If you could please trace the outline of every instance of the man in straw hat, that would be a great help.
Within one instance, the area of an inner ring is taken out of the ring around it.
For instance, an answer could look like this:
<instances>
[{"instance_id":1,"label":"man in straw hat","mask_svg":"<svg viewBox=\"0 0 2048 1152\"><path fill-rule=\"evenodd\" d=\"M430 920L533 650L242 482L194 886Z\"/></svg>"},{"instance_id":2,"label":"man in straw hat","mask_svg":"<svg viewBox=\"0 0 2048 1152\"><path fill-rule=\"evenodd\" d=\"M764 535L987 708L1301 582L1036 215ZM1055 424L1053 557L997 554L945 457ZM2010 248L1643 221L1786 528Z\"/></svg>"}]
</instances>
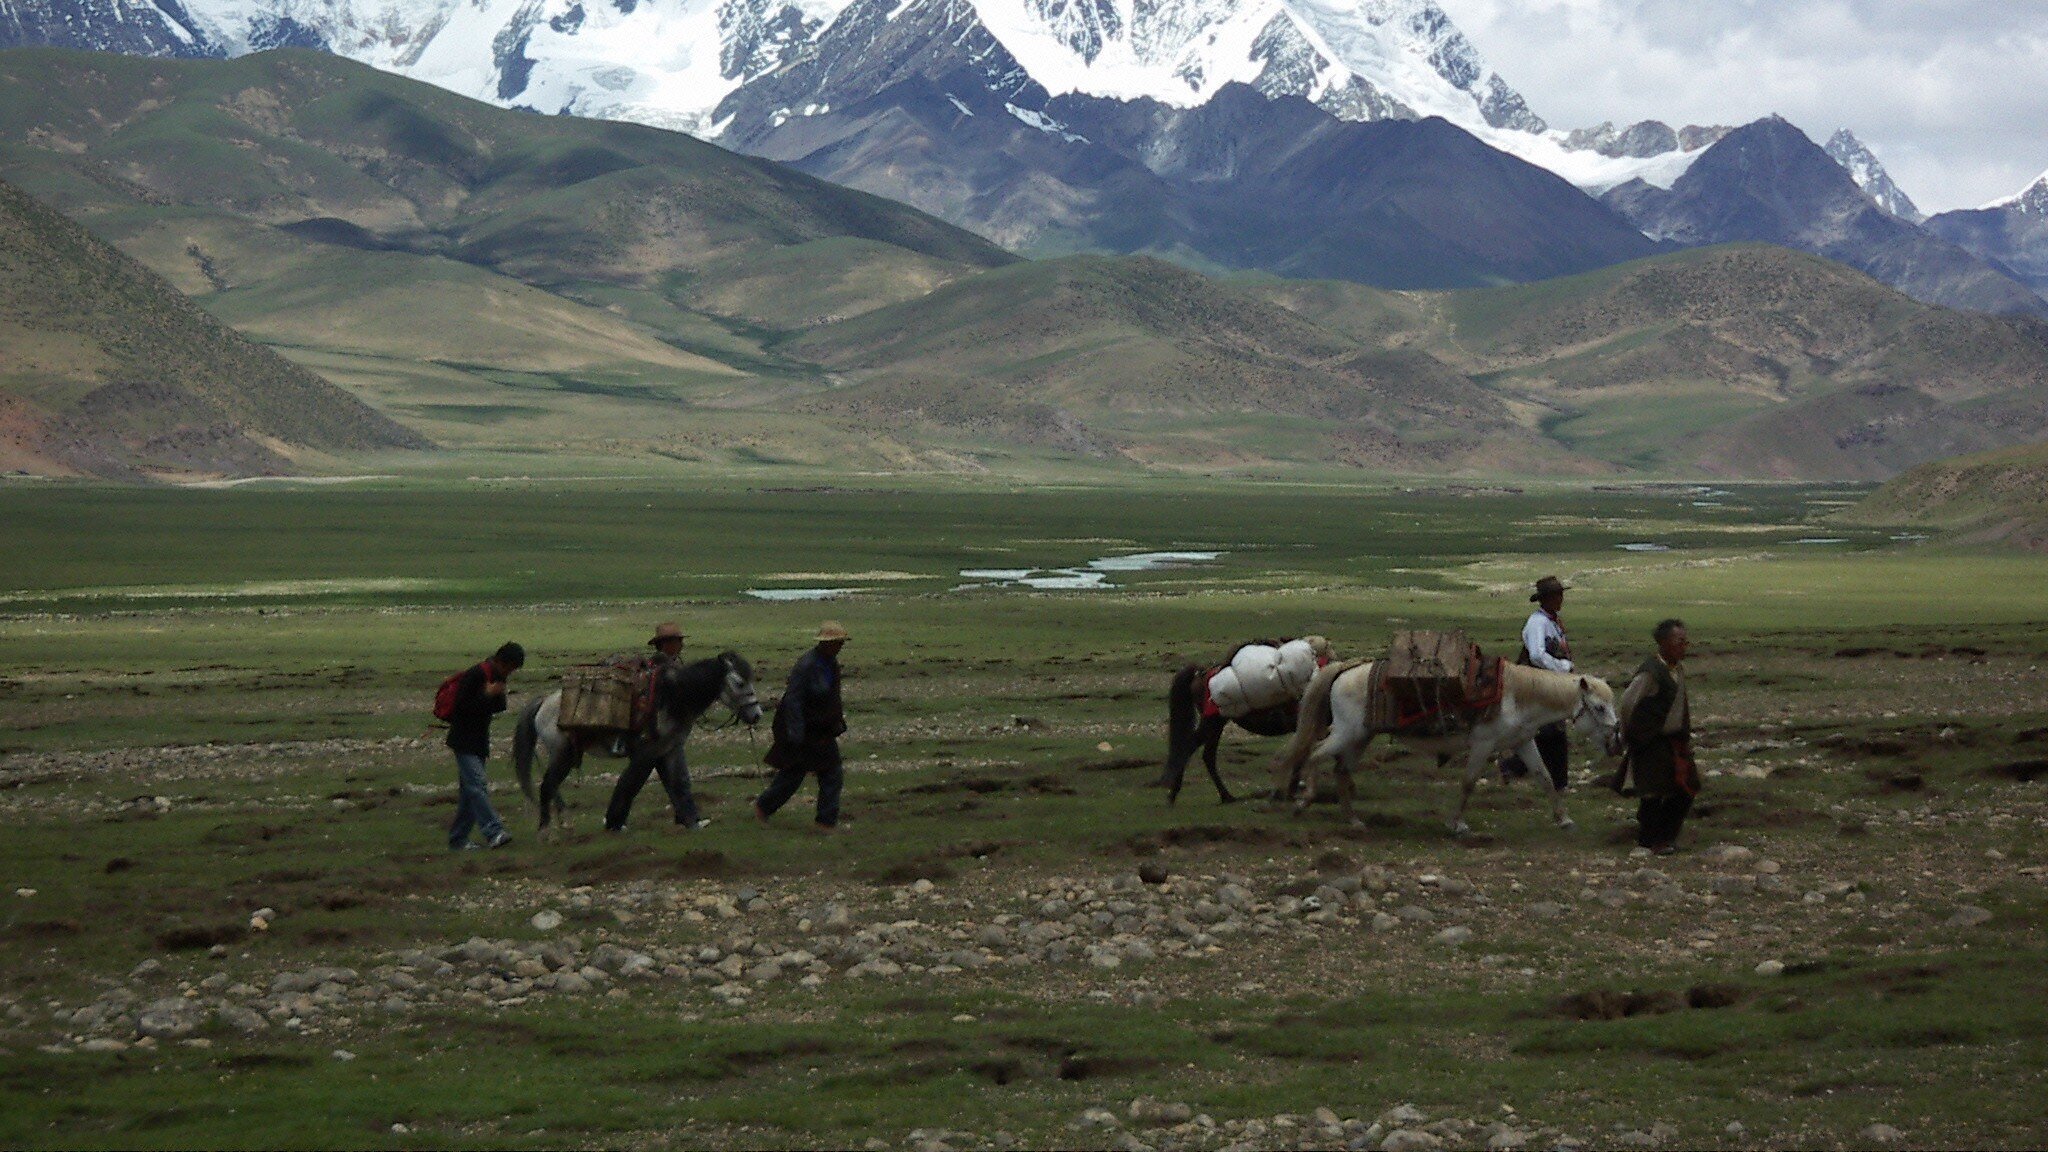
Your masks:
<instances>
[{"instance_id":1,"label":"man in straw hat","mask_svg":"<svg viewBox=\"0 0 2048 1152\"><path fill-rule=\"evenodd\" d=\"M1570 645L1559 617L1568 587L1557 576L1546 576L1538 580L1529 599L1539 607L1529 615L1522 631L1522 648L1516 663L1567 673L1574 671ZM1536 747L1556 789L1563 792L1568 782L1569 738L1567 723L1561 722L1539 729L1535 737ZM1501 770L1503 781L1527 775L1531 767L1512 755L1502 761Z\"/></svg>"},{"instance_id":2,"label":"man in straw hat","mask_svg":"<svg viewBox=\"0 0 2048 1152\"><path fill-rule=\"evenodd\" d=\"M710 823L701 817L692 790L681 739L674 739L665 747L652 739L655 716L649 707L646 728L632 744L632 752L616 783L605 817L606 831L624 832L632 804L651 773L658 774L669 799L677 826L693 831ZM649 695L660 698L664 679L677 668L685 636L678 623L662 622L647 643L656 651L648 661Z\"/></svg>"},{"instance_id":3,"label":"man in straw hat","mask_svg":"<svg viewBox=\"0 0 2048 1152\"><path fill-rule=\"evenodd\" d=\"M755 817L764 824L797 792L806 774L815 773L819 782L815 820L818 831L832 833L838 826L843 767L837 738L846 732L838 655L850 636L837 621L827 621L817 630L815 646L800 657L792 671L773 721L774 742L764 761L776 771L765 791L754 802Z\"/></svg>"}]
</instances>

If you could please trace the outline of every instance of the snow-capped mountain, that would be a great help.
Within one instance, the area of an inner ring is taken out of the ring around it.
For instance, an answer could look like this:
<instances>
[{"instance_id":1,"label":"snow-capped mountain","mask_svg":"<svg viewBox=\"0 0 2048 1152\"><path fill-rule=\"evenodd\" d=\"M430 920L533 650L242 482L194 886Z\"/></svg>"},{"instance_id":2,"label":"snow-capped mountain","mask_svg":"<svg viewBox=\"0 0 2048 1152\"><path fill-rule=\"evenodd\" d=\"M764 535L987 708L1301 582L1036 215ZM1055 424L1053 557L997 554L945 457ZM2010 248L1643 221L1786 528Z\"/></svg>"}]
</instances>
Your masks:
<instances>
[{"instance_id":1,"label":"snow-capped mountain","mask_svg":"<svg viewBox=\"0 0 2048 1152\"><path fill-rule=\"evenodd\" d=\"M1895 216L1916 224L1927 219L1909 197L1893 180L1873 152L1846 127L1833 134L1824 146L1826 152L1847 171L1859 187L1881 208Z\"/></svg>"},{"instance_id":2,"label":"snow-capped mountain","mask_svg":"<svg viewBox=\"0 0 2048 1152\"><path fill-rule=\"evenodd\" d=\"M1960 210L1938 214L1925 222L1928 230L2008 270L2042 294L2048 295L2048 172L2020 192L1973 210Z\"/></svg>"},{"instance_id":3,"label":"snow-capped mountain","mask_svg":"<svg viewBox=\"0 0 2048 1152\"><path fill-rule=\"evenodd\" d=\"M862 99L913 70L932 77L972 68L1005 97L1030 93L1018 108L1062 94L1154 102L1177 109L1203 105L1232 82L1250 85L1269 96L1302 96L1340 118L1355 121L1442 117L1497 147L1596 192L1634 178L1666 188L1712 139L1650 151L1601 149L1549 128L1505 78L1492 69L1434 0L0 0L0 45L39 43L156 55L233 55L286 44L320 48L500 105L647 123L717 139L735 129L745 134ZM946 28L950 43L933 44L922 61L877 59L874 47L914 39L902 25ZM775 100L747 97L753 87L773 88Z\"/></svg>"},{"instance_id":4,"label":"snow-capped mountain","mask_svg":"<svg viewBox=\"0 0 2048 1152\"><path fill-rule=\"evenodd\" d=\"M2002 209L2029 215L2048 217L2048 171L2044 173L2026 188L2013 196L1994 201L1985 205L1985 209Z\"/></svg>"}]
</instances>

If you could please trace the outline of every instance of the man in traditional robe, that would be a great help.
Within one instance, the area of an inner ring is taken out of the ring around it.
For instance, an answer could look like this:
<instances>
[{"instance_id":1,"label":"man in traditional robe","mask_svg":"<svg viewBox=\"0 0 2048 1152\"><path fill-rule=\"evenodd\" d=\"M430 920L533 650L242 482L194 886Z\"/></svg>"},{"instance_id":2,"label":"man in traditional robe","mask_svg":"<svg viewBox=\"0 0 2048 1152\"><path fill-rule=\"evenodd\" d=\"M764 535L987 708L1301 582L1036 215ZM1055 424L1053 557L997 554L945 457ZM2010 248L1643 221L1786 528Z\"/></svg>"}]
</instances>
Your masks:
<instances>
[{"instance_id":1,"label":"man in traditional robe","mask_svg":"<svg viewBox=\"0 0 2048 1152\"><path fill-rule=\"evenodd\" d=\"M1683 664L1690 643L1685 623L1675 618L1658 622L1653 633L1658 652L1644 661L1620 700L1618 711L1628 750L1624 771L1633 775L1638 796L1638 845L1659 856L1673 853L1684 820L1701 785L1692 752L1689 698Z\"/></svg>"}]
</instances>

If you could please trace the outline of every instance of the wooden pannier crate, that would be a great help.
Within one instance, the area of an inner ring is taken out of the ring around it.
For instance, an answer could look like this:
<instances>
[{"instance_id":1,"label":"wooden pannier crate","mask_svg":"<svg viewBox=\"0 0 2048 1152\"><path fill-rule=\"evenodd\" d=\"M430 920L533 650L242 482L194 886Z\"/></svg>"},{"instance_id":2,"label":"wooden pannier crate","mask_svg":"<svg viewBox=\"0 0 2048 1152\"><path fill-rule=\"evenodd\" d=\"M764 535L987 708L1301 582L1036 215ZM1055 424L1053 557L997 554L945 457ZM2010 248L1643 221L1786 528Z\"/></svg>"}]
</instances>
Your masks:
<instances>
[{"instance_id":1,"label":"wooden pannier crate","mask_svg":"<svg viewBox=\"0 0 2048 1152\"><path fill-rule=\"evenodd\" d=\"M558 726L564 729L588 730L593 729L627 731L632 725L636 677L633 667L613 663L571 667L562 676L562 694Z\"/></svg>"},{"instance_id":2,"label":"wooden pannier crate","mask_svg":"<svg viewBox=\"0 0 2048 1152\"><path fill-rule=\"evenodd\" d=\"M1407 714L1430 709L1456 709L1464 703L1464 673L1472 645L1462 630L1440 631L1404 631L1394 632L1387 659L1386 688Z\"/></svg>"}]
</instances>

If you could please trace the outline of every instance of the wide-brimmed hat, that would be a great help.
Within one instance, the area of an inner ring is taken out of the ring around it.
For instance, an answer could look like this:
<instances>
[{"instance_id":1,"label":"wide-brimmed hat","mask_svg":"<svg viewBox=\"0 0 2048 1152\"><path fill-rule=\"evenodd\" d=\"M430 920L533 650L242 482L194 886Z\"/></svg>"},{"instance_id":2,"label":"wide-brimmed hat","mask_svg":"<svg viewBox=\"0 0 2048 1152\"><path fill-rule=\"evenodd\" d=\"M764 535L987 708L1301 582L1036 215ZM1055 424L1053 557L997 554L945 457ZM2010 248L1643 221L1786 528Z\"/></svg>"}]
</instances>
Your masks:
<instances>
[{"instance_id":1,"label":"wide-brimmed hat","mask_svg":"<svg viewBox=\"0 0 2048 1152\"><path fill-rule=\"evenodd\" d=\"M1556 594L1561 594L1570 588L1555 576L1545 576L1535 583L1535 590L1529 598L1530 602L1538 602L1546 596Z\"/></svg>"},{"instance_id":2,"label":"wide-brimmed hat","mask_svg":"<svg viewBox=\"0 0 2048 1152\"><path fill-rule=\"evenodd\" d=\"M658 624L653 635L647 642L649 646L655 646L666 640L685 640L685 635L678 624L673 622L663 622Z\"/></svg>"},{"instance_id":3,"label":"wide-brimmed hat","mask_svg":"<svg viewBox=\"0 0 2048 1152\"><path fill-rule=\"evenodd\" d=\"M843 625L836 621L826 621L820 627L815 637L817 642L846 641L851 637Z\"/></svg>"}]
</instances>

